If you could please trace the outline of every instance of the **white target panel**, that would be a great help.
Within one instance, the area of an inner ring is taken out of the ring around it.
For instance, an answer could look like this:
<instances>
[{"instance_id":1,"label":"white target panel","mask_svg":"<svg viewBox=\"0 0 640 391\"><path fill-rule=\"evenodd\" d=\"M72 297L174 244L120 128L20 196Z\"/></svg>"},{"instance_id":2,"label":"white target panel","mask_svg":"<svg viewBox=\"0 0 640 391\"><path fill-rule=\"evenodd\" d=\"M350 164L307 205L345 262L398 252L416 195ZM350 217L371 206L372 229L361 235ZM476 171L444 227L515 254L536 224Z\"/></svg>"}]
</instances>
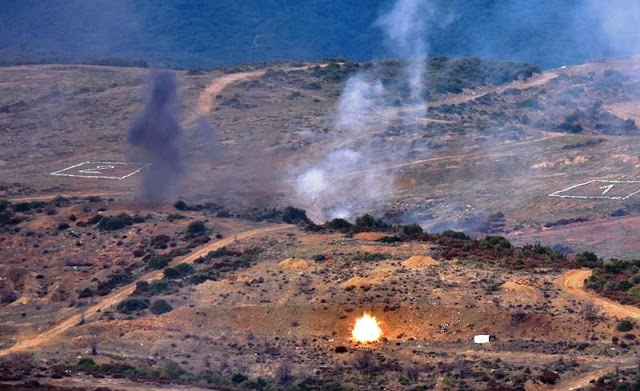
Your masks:
<instances>
[{"instance_id":1,"label":"white target panel","mask_svg":"<svg viewBox=\"0 0 640 391\"><path fill-rule=\"evenodd\" d=\"M106 162L98 162L87 161L50 173L50 175L57 176L61 176L87 178L95 178L119 180L125 179L139 172L146 167L150 165L149 163Z\"/></svg>"},{"instance_id":2,"label":"white target panel","mask_svg":"<svg viewBox=\"0 0 640 391\"><path fill-rule=\"evenodd\" d=\"M640 193L640 181L603 180L592 180L587 182L575 185L555 192L549 195L552 197L580 199L600 199L623 200L631 197Z\"/></svg>"}]
</instances>

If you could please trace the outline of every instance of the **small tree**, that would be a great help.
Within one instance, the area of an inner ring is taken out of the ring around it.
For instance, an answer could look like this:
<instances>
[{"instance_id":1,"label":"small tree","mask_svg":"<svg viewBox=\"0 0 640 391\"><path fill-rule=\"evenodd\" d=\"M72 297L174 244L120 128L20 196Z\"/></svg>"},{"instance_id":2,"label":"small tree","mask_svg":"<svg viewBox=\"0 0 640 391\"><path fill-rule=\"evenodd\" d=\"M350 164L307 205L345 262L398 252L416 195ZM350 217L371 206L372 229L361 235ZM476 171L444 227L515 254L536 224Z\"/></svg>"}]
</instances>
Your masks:
<instances>
[{"instance_id":1,"label":"small tree","mask_svg":"<svg viewBox=\"0 0 640 391\"><path fill-rule=\"evenodd\" d=\"M365 214L361 216L356 218L355 222L355 226L359 228L370 228L374 227L375 221L375 220L372 216L368 214Z\"/></svg>"},{"instance_id":2,"label":"small tree","mask_svg":"<svg viewBox=\"0 0 640 391\"><path fill-rule=\"evenodd\" d=\"M335 218L325 224L325 226L329 229L345 232L349 231L350 230L352 226L347 220L340 218Z\"/></svg>"},{"instance_id":3,"label":"small tree","mask_svg":"<svg viewBox=\"0 0 640 391\"><path fill-rule=\"evenodd\" d=\"M408 224L410 225L405 225L403 228L403 233L408 236L414 235L418 235L423 233L423 229L420 225L416 224Z\"/></svg>"},{"instance_id":4,"label":"small tree","mask_svg":"<svg viewBox=\"0 0 640 391\"><path fill-rule=\"evenodd\" d=\"M310 223L310 221L306 214L305 210L297 208L291 206L287 206L283 211L282 218L283 222L291 224Z\"/></svg>"},{"instance_id":5,"label":"small tree","mask_svg":"<svg viewBox=\"0 0 640 391\"><path fill-rule=\"evenodd\" d=\"M206 231L206 227L203 221L193 221L188 225L187 229L187 233L193 235L198 235L202 234Z\"/></svg>"},{"instance_id":6,"label":"small tree","mask_svg":"<svg viewBox=\"0 0 640 391\"><path fill-rule=\"evenodd\" d=\"M632 330L633 328L633 323L630 321L626 319L618 323L617 328L618 331L623 332L627 332Z\"/></svg>"}]
</instances>

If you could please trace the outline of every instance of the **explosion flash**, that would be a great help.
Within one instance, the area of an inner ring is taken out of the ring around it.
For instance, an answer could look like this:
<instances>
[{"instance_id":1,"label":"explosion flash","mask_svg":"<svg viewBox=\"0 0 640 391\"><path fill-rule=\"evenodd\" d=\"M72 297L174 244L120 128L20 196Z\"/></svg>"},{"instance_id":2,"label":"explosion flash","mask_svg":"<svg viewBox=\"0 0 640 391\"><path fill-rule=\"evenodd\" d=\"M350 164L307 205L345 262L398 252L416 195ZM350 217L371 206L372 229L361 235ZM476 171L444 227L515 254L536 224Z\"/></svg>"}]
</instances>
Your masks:
<instances>
[{"instance_id":1,"label":"explosion flash","mask_svg":"<svg viewBox=\"0 0 640 391\"><path fill-rule=\"evenodd\" d=\"M379 340L382 335L382 331L375 317L372 316L365 312L362 317L358 318L355 323L354 327L352 331L352 337L354 341L365 344L375 342Z\"/></svg>"}]
</instances>

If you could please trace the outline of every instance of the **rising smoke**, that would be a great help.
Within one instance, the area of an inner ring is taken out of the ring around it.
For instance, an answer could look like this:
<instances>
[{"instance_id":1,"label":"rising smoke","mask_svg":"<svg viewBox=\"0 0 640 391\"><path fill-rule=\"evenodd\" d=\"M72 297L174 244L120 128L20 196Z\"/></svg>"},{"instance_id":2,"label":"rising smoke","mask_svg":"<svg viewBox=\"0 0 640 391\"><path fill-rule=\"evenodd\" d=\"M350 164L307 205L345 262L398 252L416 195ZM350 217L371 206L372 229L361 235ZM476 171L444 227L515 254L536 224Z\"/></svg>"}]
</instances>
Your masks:
<instances>
[{"instance_id":1,"label":"rising smoke","mask_svg":"<svg viewBox=\"0 0 640 391\"><path fill-rule=\"evenodd\" d=\"M131 125L128 134L128 139L131 145L138 148L141 153L140 160L152 163L144 170L143 187L143 195L145 199L155 201L168 199L171 195L172 187L183 170L183 162L180 145L182 132L179 122L179 114L177 94L177 82L173 73L168 71L151 71L148 78L148 95L146 105Z\"/></svg>"},{"instance_id":2,"label":"rising smoke","mask_svg":"<svg viewBox=\"0 0 640 391\"><path fill-rule=\"evenodd\" d=\"M375 211L393 191L395 174L392 169L383 172L370 169L377 164L401 160L403 151L384 145L387 140L382 140L383 145L374 148L370 143L374 132L383 133L398 119L405 124L415 124L415 119L426 116L426 103L423 98L425 85L425 62L428 52L427 38L437 10L430 0L397 0L391 9L376 21L376 26L382 29L390 55L403 59L403 69L398 82L406 87L409 93L402 97L391 96L378 76L379 70L375 67L359 73L349 79L340 98L334 123L335 138L332 149L325 158L297 177L296 186L297 204L304 206L315 221L324 221L337 217L351 219L360 211ZM400 111L399 106L413 105L409 115Z\"/></svg>"}]
</instances>

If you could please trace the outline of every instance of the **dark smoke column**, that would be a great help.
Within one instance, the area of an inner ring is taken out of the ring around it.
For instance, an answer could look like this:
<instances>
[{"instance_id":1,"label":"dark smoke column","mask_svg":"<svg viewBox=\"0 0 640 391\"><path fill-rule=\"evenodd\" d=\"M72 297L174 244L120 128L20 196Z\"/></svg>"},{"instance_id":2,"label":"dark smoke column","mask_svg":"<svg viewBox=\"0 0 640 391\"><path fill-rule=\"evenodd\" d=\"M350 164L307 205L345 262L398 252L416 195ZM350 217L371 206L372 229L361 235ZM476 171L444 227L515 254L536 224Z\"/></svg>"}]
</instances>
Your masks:
<instances>
[{"instance_id":1,"label":"dark smoke column","mask_svg":"<svg viewBox=\"0 0 640 391\"><path fill-rule=\"evenodd\" d=\"M178 120L177 84L174 74L168 71L152 71L149 75L148 81L150 93L147 103L132 124L128 133L129 143L140 150L143 155L141 159L151 163L151 166L143 170L143 195L145 199L155 201L168 199L173 185L183 170L182 158L180 148L181 129Z\"/></svg>"}]
</instances>

